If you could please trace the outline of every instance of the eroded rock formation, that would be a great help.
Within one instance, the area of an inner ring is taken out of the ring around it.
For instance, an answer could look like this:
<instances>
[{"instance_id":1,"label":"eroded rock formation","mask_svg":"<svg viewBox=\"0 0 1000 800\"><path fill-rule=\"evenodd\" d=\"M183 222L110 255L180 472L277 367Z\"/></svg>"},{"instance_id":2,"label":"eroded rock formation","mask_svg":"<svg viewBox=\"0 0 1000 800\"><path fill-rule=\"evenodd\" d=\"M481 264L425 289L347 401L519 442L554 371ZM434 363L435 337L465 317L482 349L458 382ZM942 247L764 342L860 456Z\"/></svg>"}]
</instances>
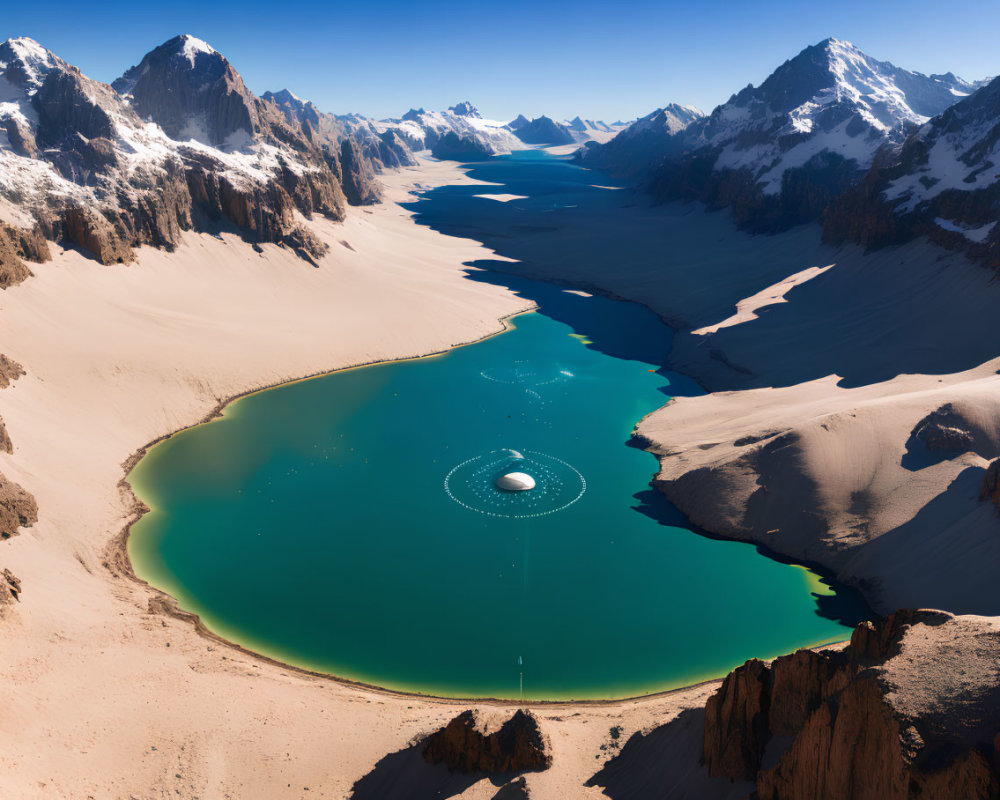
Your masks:
<instances>
[{"instance_id":1,"label":"eroded rock formation","mask_svg":"<svg viewBox=\"0 0 1000 800\"><path fill-rule=\"evenodd\" d=\"M842 650L802 651L767 664L754 660L732 672L706 706L704 759L712 776L755 781L758 800L903 800L907 798L997 798L1000 792L996 745L1000 738L1000 621L982 617L956 617L943 612L903 610L878 623L864 623L855 630L850 645Z\"/></svg>"},{"instance_id":2,"label":"eroded rock formation","mask_svg":"<svg viewBox=\"0 0 1000 800\"><path fill-rule=\"evenodd\" d=\"M19 601L19 596L22 590L21 583L17 577L7 569L3 569L0 573L0 616L2 616L4 611L4 607Z\"/></svg>"},{"instance_id":3,"label":"eroded rock formation","mask_svg":"<svg viewBox=\"0 0 1000 800\"><path fill-rule=\"evenodd\" d=\"M24 228L0 222L0 289L5 289L18 283L30 276L31 272L25 261L40 263L49 260L51 257L47 242L40 226L36 224L30 228Z\"/></svg>"},{"instance_id":4,"label":"eroded rock formation","mask_svg":"<svg viewBox=\"0 0 1000 800\"><path fill-rule=\"evenodd\" d=\"M495 732L485 733L479 727L476 714L470 710L458 715L442 729L427 738L423 751L424 759L431 765L445 763L450 770L465 773L496 774L546 770L551 764L551 758L534 714L520 709Z\"/></svg>"},{"instance_id":5,"label":"eroded rock formation","mask_svg":"<svg viewBox=\"0 0 1000 800\"><path fill-rule=\"evenodd\" d=\"M7 539L19 532L20 528L29 526L37 522L37 506L33 496L18 485L0 474L0 539Z\"/></svg>"}]
</instances>

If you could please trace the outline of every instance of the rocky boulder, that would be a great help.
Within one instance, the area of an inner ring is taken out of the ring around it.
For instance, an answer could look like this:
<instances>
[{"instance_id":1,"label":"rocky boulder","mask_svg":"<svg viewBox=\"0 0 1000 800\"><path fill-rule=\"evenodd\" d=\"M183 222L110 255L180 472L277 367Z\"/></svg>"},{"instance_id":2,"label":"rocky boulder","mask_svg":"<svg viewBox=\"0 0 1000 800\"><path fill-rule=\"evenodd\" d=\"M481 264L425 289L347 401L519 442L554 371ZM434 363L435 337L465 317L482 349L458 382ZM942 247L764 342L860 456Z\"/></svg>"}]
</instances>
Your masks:
<instances>
[{"instance_id":1,"label":"rocky boulder","mask_svg":"<svg viewBox=\"0 0 1000 800\"><path fill-rule=\"evenodd\" d=\"M462 773L499 774L546 770L551 764L551 758L534 714L520 709L495 732L485 733L480 729L476 714L470 710L457 716L443 728L427 738L423 750L424 760L433 765L444 763L450 770Z\"/></svg>"},{"instance_id":2,"label":"rocky boulder","mask_svg":"<svg viewBox=\"0 0 1000 800\"><path fill-rule=\"evenodd\" d=\"M945 405L922 419L914 428L911 435L924 444L931 452L956 453L963 453L973 448L975 437L973 433L953 411L950 405Z\"/></svg>"},{"instance_id":3,"label":"rocky boulder","mask_svg":"<svg viewBox=\"0 0 1000 800\"><path fill-rule=\"evenodd\" d=\"M0 540L9 538L17 534L22 527L27 527L37 522L37 506L33 497L21 487L0 474Z\"/></svg>"}]
</instances>

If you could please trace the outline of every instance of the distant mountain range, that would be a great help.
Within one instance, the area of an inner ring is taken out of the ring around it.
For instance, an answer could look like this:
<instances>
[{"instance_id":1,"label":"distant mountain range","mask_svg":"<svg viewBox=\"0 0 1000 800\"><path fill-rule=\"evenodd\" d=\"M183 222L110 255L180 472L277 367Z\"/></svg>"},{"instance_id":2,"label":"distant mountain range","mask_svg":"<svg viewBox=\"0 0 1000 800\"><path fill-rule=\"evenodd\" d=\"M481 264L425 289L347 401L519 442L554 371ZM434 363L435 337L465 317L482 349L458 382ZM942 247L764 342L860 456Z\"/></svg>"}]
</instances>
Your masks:
<instances>
[{"instance_id":1,"label":"distant mountain range","mask_svg":"<svg viewBox=\"0 0 1000 800\"><path fill-rule=\"evenodd\" d=\"M698 199L713 208L730 208L740 226L758 232L776 231L830 214L826 235L833 240L853 239L873 244L925 229L929 211L919 212L920 226L879 223L893 231L874 234L873 221L851 223L852 207L860 210L859 186L868 191L890 181L889 165L899 202L887 195L879 214L913 213L920 202L940 195L947 184L944 177L932 173L945 169L940 161L948 146L936 142L956 140L955 128L970 128L959 139L979 140L972 127L988 125L989 109L978 109L983 82L967 82L951 74L923 75L872 58L845 41L830 38L806 49L776 69L759 87L747 86L707 116L672 104L632 124L606 144L591 144L579 155L581 162L642 182L659 200ZM916 169L920 147L907 141L925 141L932 135L936 166L909 181L901 180L909 165ZM968 163L983 163L976 182L987 180L988 145L975 152L966 150ZM982 213L956 222L943 238L955 241ZM879 177L865 177L877 162ZM929 180L942 188L936 190L922 185ZM847 193L854 199L850 203L837 201ZM971 106L979 110L967 113L958 110Z\"/></svg>"},{"instance_id":2,"label":"distant mountain range","mask_svg":"<svg viewBox=\"0 0 1000 800\"><path fill-rule=\"evenodd\" d=\"M561 123L547 116L489 121L467 100L443 111L412 110L390 121L325 113L287 90L254 95L228 60L204 41L180 35L156 47L109 86L92 80L30 38L0 43L0 287L29 275L27 263L48 258L48 240L76 245L106 264L131 260L136 246L175 247L183 230L236 230L249 241L277 243L313 260L325 249L299 220L317 215L342 220L348 206L379 201L379 171L414 163L413 152L426 150L439 159L476 160L530 146L586 143L579 160L643 184L658 200L695 199L713 208L730 208L741 227L764 233L819 219L829 242L852 241L873 247L922 235L994 261L998 207L1000 86L943 75L922 75L870 57L848 43L831 38L806 49L776 69L759 87L747 86L707 116L695 109L670 103L627 126L580 118Z\"/></svg>"},{"instance_id":3,"label":"distant mountain range","mask_svg":"<svg viewBox=\"0 0 1000 800\"><path fill-rule=\"evenodd\" d=\"M31 39L12 39L0 45L0 240L0 283L8 284L27 276L25 261L46 259L48 239L79 246L105 264L132 260L134 247L145 244L173 248L184 230L235 229L252 242L274 242L291 248L309 260L321 254L325 247L298 222L295 214L343 219L347 204L373 202L380 194L373 175L388 165L409 164L410 152L395 135L382 136L365 122L322 114L285 92L263 99L250 92L232 65L208 44L189 36L178 36L154 49L110 86L94 81Z\"/></svg>"},{"instance_id":4,"label":"distant mountain range","mask_svg":"<svg viewBox=\"0 0 1000 800\"><path fill-rule=\"evenodd\" d=\"M0 287L18 282L31 273L27 262L49 259L49 240L79 247L104 263L126 262L140 245L174 248L185 230L234 230L253 243L269 242L288 247L312 261L326 249L299 220L318 215L340 220L349 206L377 202L382 194L375 176L384 169L414 164L413 152L427 150L439 158L475 160L527 146L504 122L487 120L467 101L440 112L413 109L397 120L378 121L356 115L329 115L286 89L255 96L229 61L207 43L191 36L178 36L156 47L109 86L93 80L31 39L19 38L0 43ZM552 122L556 134L568 130Z\"/></svg>"}]
</instances>

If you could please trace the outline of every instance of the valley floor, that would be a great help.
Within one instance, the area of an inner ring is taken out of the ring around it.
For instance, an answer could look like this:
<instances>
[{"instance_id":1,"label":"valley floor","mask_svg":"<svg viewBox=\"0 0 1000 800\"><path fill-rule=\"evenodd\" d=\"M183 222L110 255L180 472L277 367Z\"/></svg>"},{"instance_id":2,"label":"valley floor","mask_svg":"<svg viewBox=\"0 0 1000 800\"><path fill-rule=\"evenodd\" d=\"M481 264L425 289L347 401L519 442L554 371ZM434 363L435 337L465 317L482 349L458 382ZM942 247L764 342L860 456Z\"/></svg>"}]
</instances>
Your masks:
<instances>
[{"instance_id":1,"label":"valley floor","mask_svg":"<svg viewBox=\"0 0 1000 800\"><path fill-rule=\"evenodd\" d=\"M209 416L223 400L252 389L350 365L433 352L499 331L500 319L531 304L503 287L464 279L464 263L494 256L475 242L444 236L418 225L397 203L412 189L465 178L451 165L430 162L386 177L391 203L354 211L344 224L317 222L312 227L332 248L316 269L282 249L265 245L261 254L233 236L189 235L175 254L143 248L137 264L104 267L72 250L33 268L36 276L0 295L0 340L5 354L22 364L28 373L0 395L0 412L15 446L12 455L0 454L0 471L35 495L40 520L0 546L0 564L21 579L24 592L0 619L0 795L7 797L217 798L342 797L367 773L378 797L492 797L499 788L488 780L469 786L419 762L400 772L376 764L471 706L467 703L422 699L355 687L279 666L198 634L192 623L165 613L161 595L133 578L121 554L123 532L135 513L134 498L122 479L130 459L148 443ZM628 736L703 705L716 683L640 701L538 707L536 711L553 748L554 768L527 778L534 797L600 797L600 789L582 787ZM668 780L726 795L730 785L684 767ZM694 758L700 747L697 710L682 743ZM261 592L282 591L261 574ZM627 781L643 780L644 769L636 769ZM610 738L612 726L622 727L621 739Z\"/></svg>"},{"instance_id":2,"label":"valley floor","mask_svg":"<svg viewBox=\"0 0 1000 800\"><path fill-rule=\"evenodd\" d=\"M677 329L670 367L694 378L712 394L677 398L639 423L635 434L662 460L656 484L694 523L715 534L759 543L791 559L821 564L860 588L878 613L911 606L987 615L1000 614L1000 515L978 496L989 463L1000 455L1000 318L995 314L1000 288L993 272L924 240L867 254L854 247L832 248L821 244L818 227L810 224L776 236L752 236L736 230L725 211L713 213L685 204L651 207L647 197L624 190L605 205L552 211L545 229L486 242L512 261L490 265L505 272L586 287L647 305Z\"/></svg>"},{"instance_id":3,"label":"valley floor","mask_svg":"<svg viewBox=\"0 0 1000 800\"><path fill-rule=\"evenodd\" d=\"M0 564L23 581L22 599L0 618L0 795L16 797L343 797L366 774L372 797L494 797L499 787L486 779L470 786L414 761L386 759L471 706L467 703L422 699L355 687L267 662L198 634L189 622L164 613L160 595L131 577L121 558L122 532L134 515L134 498L122 479L129 458L148 443L209 416L223 400L253 389L345 366L433 352L499 331L502 318L532 305L529 296L497 281L464 278L469 261L525 276L561 281L644 302L677 328L672 367L694 376L715 394L677 399L639 423L638 434L661 459L658 486L699 525L724 535L764 542L775 551L827 565L858 584L881 612L908 605L997 614L1000 517L976 496L986 463L1000 454L997 287L989 272L924 242L872 255L826 248L810 226L771 238L736 233L727 217L682 206L650 208L643 197L615 191L605 208L554 211L545 226L482 245L420 227L399 204L410 190L469 179L451 164L424 162L386 178L390 202L353 212L344 224L311 224L332 249L316 270L285 250L265 245L261 254L232 236L190 235L175 254L147 249L128 267L104 267L70 250L35 268L35 277L0 294L0 343L28 372L0 396L0 412L15 446L12 455L0 454L0 471L36 496L40 521L0 545ZM746 788L708 779L698 764L702 707L716 682L662 696L620 703L538 706L535 710L552 745L553 768L526 778L533 798L600 797L601 789L583 786L635 731L646 731L601 778L611 798L640 797L644 786L667 796L727 797ZM930 450L910 432L935 409L947 425L967 433L962 451ZM282 591L261 574L261 592Z\"/></svg>"}]
</instances>

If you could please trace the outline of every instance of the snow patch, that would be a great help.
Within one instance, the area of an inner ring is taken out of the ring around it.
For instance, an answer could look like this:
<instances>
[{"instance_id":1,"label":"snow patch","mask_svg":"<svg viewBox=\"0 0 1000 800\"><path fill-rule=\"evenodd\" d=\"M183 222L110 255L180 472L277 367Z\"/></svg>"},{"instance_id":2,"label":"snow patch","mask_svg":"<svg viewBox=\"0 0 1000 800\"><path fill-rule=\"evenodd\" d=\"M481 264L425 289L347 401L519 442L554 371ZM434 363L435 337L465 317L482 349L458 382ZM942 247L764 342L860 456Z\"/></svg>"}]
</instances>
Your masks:
<instances>
[{"instance_id":1,"label":"snow patch","mask_svg":"<svg viewBox=\"0 0 1000 800\"><path fill-rule=\"evenodd\" d=\"M977 227L971 227L939 217L933 221L941 228L948 231L960 233L970 240L976 243L982 243L988 238L989 234L995 225L996 221Z\"/></svg>"},{"instance_id":2,"label":"snow patch","mask_svg":"<svg viewBox=\"0 0 1000 800\"><path fill-rule=\"evenodd\" d=\"M189 63L194 67L196 58L200 54L204 54L211 55L218 52L206 42L200 39L190 35L184 35L181 37L183 44L181 51L181 55L188 59Z\"/></svg>"}]
</instances>

